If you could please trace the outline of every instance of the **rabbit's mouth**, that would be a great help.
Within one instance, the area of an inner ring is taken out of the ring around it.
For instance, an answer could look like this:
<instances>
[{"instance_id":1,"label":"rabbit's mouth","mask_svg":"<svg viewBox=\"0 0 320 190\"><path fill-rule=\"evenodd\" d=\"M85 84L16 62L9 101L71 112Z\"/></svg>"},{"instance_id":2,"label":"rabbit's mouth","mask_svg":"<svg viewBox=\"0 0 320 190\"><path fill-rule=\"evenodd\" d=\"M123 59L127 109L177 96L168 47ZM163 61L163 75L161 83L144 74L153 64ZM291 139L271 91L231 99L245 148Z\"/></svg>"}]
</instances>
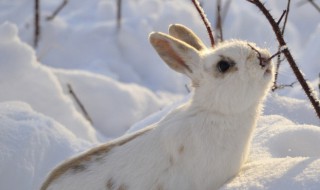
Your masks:
<instances>
[{"instance_id":1,"label":"rabbit's mouth","mask_svg":"<svg viewBox=\"0 0 320 190\"><path fill-rule=\"evenodd\" d=\"M264 74L264 75L268 75L272 73L271 67L269 66L268 66L265 71Z\"/></svg>"}]
</instances>

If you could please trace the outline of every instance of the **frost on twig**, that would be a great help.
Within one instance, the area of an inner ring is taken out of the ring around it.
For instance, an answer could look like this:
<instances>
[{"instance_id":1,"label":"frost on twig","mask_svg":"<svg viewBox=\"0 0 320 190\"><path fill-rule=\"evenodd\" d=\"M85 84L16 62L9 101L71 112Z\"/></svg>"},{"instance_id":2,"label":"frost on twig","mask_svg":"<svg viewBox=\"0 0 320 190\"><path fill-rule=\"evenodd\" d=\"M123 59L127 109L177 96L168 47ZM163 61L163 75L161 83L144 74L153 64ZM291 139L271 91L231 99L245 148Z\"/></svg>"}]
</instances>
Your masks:
<instances>
[{"instance_id":1,"label":"frost on twig","mask_svg":"<svg viewBox=\"0 0 320 190\"><path fill-rule=\"evenodd\" d=\"M212 48L215 44L215 40L214 39L212 30L211 25L204 12L201 6L200 5L198 0L192 0L192 2L200 15L201 18L204 23L208 33L210 40Z\"/></svg>"},{"instance_id":2,"label":"frost on twig","mask_svg":"<svg viewBox=\"0 0 320 190\"><path fill-rule=\"evenodd\" d=\"M316 96L314 94L312 88L306 81L303 75L299 69L291 53L288 48L287 48L283 50L283 54L284 54L297 79L305 93L309 99L319 119L320 119L320 103ZM264 14L272 28L277 38L280 47L282 46L286 46L286 43L283 37L282 32L279 26L270 13L266 8L262 2L258 0L246 0L249 2L257 6L263 14Z\"/></svg>"},{"instance_id":3,"label":"frost on twig","mask_svg":"<svg viewBox=\"0 0 320 190\"><path fill-rule=\"evenodd\" d=\"M283 89L285 87L293 87L294 82L290 85L278 85L278 78L280 66L284 59L281 58L281 54L279 54L277 58L276 69L275 74L274 83L272 87L272 90L273 92L278 89ZM288 18L290 10L291 0L288 0L286 10L283 11L283 13L277 23L277 24L280 28L280 24L284 16L284 21L283 25L281 29L281 35L284 36L285 31ZM278 50L279 52L281 49L282 48L287 48L287 46L283 46L279 45Z\"/></svg>"}]
</instances>

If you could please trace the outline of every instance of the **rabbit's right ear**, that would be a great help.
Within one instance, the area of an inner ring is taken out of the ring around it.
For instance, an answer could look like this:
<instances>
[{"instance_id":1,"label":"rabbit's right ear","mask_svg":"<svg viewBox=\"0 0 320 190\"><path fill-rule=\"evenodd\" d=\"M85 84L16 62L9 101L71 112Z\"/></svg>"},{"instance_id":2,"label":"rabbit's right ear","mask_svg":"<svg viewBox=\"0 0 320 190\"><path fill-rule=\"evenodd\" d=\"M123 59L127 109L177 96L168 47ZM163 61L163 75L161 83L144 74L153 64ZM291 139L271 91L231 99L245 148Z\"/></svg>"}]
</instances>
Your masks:
<instances>
[{"instance_id":1,"label":"rabbit's right ear","mask_svg":"<svg viewBox=\"0 0 320 190\"><path fill-rule=\"evenodd\" d=\"M174 37L180 40L185 42L195 48L200 51L201 50L206 49L206 47L204 44L196 34L191 30L185 26L180 24L174 24L169 26L169 34Z\"/></svg>"},{"instance_id":2,"label":"rabbit's right ear","mask_svg":"<svg viewBox=\"0 0 320 190\"><path fill-rule=\"evenodd\" d=\"M166 34L159 32L152 32L149 37L150 42L155 49L158 53L161 58L166 62L169 67L176 71L184 74L190 77L188 78L194 79L194 71L199 68L199 62L200 56L198 51L193 47L184 42L174 38Z\"/></svg>"}]
</instances>

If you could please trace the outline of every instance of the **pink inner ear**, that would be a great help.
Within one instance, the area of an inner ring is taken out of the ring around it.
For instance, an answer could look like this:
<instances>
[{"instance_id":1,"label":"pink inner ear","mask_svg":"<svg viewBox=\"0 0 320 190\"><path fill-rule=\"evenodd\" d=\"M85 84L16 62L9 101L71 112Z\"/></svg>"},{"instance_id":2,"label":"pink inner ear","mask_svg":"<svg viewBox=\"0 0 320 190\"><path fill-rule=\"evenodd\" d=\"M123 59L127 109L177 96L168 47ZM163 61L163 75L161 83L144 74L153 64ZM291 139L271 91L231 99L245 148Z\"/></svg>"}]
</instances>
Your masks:
<instances>
[{"instance_id":1,"label":"pink inner ear","mask_svg":"<svg viewBox=\"0 0 320 190\"><path fill-rule=\"evenodd\" d=\"M151 41L151 42L156 49L162 59L173 69L179 72L184 73L185 73L185 70L188 70L191 74L192 72L192 71L189 66L185 64L185 62L174 50L171 46L169 42L165 40L161 39L152 38Z\"/></svg>"}]
</instances>

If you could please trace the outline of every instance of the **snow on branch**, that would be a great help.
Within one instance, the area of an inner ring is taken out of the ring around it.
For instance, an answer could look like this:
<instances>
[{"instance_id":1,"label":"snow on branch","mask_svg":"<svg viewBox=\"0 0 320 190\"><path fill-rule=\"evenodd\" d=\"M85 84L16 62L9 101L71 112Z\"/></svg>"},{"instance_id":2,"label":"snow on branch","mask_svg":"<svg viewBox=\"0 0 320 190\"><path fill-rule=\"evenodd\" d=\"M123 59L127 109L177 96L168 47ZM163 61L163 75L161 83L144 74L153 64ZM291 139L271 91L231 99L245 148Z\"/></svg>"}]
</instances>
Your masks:
<instances>
[{"instance_id":1,"label":"snow on branch","mask_svg":"<svg viewBox=\"0 0 320 190\"><path fill-rule=\"evenodd\" d=\"M210 40L212 48L215 44L215 40L214 39L212 30L211 25L204 12L204 11L200 5L198 0L192 0L192 2L200 15L201 18L204 23L208 33Z\"/></svg>"},{"instance_id":2,"label":"snow on branch","mask_svg":"<svg viewBox=\"0 0 320 190\"><path fill-rule=\"evenodd\" d=\"M272 87L272 90L273 92L279 89L282 89L286 87L293 87L293 86L296 82L291 83L291 84L286 85L286 84L279 85L278 82L278 77L280 66L284 59L281 58L281 54L280 53L277 57L277 61L275 74L274 83ZM287 2L287 6L286 10L284 10L281 16L277 22L277 25L280 26L280 24L283 18L284 18L284 22L282 27L281 29L281 33L283 37L284 35L288 18L290 10L291 0L288 0ZM287 46L280 46L279 44L278 51L283 51L280 49L284 48L287 48Z\"/></svg>"}]
</instances>

